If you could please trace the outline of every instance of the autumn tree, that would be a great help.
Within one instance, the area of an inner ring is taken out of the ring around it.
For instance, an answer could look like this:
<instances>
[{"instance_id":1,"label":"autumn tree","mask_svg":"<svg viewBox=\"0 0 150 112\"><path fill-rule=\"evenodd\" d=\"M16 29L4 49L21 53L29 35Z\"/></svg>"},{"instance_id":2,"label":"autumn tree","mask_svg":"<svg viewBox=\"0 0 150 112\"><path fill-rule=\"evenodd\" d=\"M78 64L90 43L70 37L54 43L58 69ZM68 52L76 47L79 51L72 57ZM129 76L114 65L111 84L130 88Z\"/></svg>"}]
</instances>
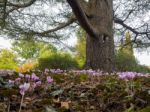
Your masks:
<instances>
[{"instance_id":1,"label":"autumn tree","mask_svg":"<svg viewBox=\"0 0 150 112\"><path fill-rule=\"evenodd\" d=\"M86 41L86 67L88 68L105 70L106 71L111 71L114 67L114 38L113 34L117 32L121 34L125 32L126 30L130 30L134 35L131 41L136 44L138 41L136 40L142 39L142 43L147 42L148 39L150 39L150 33L149 24L150 26L149 18L144 18L150 8L149 0L143 0L145 1L137 0L130 0L132 1L124 0L2 0L0 2L1 16L0 24L1 22L1 34L6 34L11 37L18 38L22 35L33 35L34 39L53 40L57 41L57 43L68 38L71 32L74 32L74 28L75 30L78 24L85 30L87 34ZM115 24L115 30L113 27L113 21Z\"/></svg>"}]
</instances>

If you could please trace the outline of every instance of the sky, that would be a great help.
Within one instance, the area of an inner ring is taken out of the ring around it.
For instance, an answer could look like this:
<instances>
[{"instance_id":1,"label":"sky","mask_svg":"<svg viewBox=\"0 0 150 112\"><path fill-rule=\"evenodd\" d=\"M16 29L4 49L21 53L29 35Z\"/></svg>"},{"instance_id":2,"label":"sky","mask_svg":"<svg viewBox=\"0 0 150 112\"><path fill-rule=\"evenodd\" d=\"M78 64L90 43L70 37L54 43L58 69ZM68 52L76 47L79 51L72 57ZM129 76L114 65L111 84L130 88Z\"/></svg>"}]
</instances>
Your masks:
<instances>
[{"instance_id":1,"label":"sky","mask_svg":"<svg viewBox=\"0 0 150 112\"><path fill-rule=\"evenodd\" d=\"M7 40L2 37L0 37L0 48L10 48L11 46L11 41L9 40Z\"/></svg>"},{"instance_id":2,"label":"sky","mask_svg":"<svg viewBox=\"0 0 150 112\"><path fill-rule=\"evenodd\" d=\"M150 66L150 54L149 54L145 51L146 52L143 51L142 53L138 52L134 52L135 57L137 58L140 64Z\"/></svg>"},{"instance_id":3,"label":"sky","mask_svg":"<svg viewBox=\"0 0 150 112\"><path fill-rule=\"evenodd\" d=\"M137 52L137 51L134 51L134 54L137 59L141 65L142 64L142 65L147 65L147 66L150 66L150 54L147 53L146 51L143 51L143 52ZM8 48L9 49L11 47L11 41L9 40L4 39L3 37L0 37L0 48ZM68 41L71 41L71 40L68 40ZM72 41L75 41L75 40L72 40ZM71 43L72 43L72 42Z\"/></svg>"}]
</instances>

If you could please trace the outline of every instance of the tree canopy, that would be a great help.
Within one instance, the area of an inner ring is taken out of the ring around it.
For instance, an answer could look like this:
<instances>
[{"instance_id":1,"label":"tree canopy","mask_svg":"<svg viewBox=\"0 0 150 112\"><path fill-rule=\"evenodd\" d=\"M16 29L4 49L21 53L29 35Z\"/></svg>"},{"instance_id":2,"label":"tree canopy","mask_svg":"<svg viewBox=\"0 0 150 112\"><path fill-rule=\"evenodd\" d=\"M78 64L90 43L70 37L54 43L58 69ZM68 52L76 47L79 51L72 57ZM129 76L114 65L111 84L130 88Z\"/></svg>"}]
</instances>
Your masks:
<instances>
[{"instance_id":1,"label":"tree canopy","mask_svg":"<svg viewBox=\"0 0 150 112\"><path fill-rule=\"evenodd\" d=\"M64 39L69 37L68 35L75 30L78 23L76 20L78 20L80 24L87 32L92 34L92 29L86 29L90 27L84 25L90 25L83 22L89 22L84 18L89 18L93 16L88 13L87 7L89 7L92 2L92 0L57 0L22 0L2 0L0 3L1 13L1 17L0 21L1 25L1 34L6 34L14 38L19 38L21 34L22 35L34 35L35 40L36 39L45 39L45 38L49 39L53 38L56 40L60 39L58 40ZM115 32L122 34L127 30L128 30L134 35L132 39L132 42L137 43L140 38L143 44L145 42L147 43L150 38L150 27L149 29L150 22L150 18L145 16L149 14L150 5L150 0L139 1L141 0L113 0L114 6L114 16L115 28ZM73 9L73 7L77 8L73 10L74 11L76 16L72 13L71 8ZM76 13L80 14L81 15L76 15ZM93 30L93 36L95 32ZM63 33L64 31L65 29L65 34Z\"/></svg>"}]
</instances>

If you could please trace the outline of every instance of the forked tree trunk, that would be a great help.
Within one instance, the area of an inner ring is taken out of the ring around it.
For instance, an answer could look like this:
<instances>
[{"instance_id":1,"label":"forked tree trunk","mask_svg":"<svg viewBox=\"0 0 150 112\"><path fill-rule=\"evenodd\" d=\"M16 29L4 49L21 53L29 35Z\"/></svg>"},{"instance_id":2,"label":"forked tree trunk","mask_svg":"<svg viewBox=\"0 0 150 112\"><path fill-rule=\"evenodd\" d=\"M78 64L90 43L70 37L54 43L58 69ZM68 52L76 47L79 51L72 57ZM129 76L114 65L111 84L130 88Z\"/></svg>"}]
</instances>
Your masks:
<instances>
[{"instance_id":1,"label":"forked tree trunk","mask_svg":"<svg viewBox=\"0 0 150 112\"><path fill-rule=\"evenodd\" d=\"M89 11L90 15L89 19L88 19L90 23L99 35L98 38L94 38L90 36L87 36L87 40L86 51L86 66L87 68L98 69L106 71L112 71L114 67L114 47L113 30L113 5L112 0L90 0L89 7Z\"/></svg>"},{"instance_id":2,"label":"forked tree trunk","mask_svg":"<svg viewBox=\"0 0 150 112\"><path fill-rule=\"evenodd\" d=\"M113 30L113 5L112 1L114 0L88 0L88 2L85 2L85 0L67 0L67 1L70 5L76 17L80 24L88 34L87 38L86 53L86 66L87 68L98 69L109 72L113 70L114 64L114 49Z\"/></svg>"}]
</instances>

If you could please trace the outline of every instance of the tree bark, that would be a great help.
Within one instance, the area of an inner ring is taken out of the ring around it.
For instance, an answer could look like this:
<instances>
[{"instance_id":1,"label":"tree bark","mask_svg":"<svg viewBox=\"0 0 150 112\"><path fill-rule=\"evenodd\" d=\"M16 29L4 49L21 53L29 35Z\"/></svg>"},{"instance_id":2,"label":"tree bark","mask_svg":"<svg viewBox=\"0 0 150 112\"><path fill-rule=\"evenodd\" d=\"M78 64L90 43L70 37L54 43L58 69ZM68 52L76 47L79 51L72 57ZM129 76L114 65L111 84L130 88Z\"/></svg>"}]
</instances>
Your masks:
<instances>
[{"instance_id":1,"label":"tree bark","mask_svg":"<svg viewBox=\"0 0 150 112\"><path fill-rule=\"evenodd\" d=\"M89 6L90 10L91 18L89 18L90 23L97 32L99 36L99 39L90 37L92 36L87 35L86 48L86 66L87 68L98 69L105 71L112 71L114 68L114 47L113 30L113 5L112 0L90 0L89 3L90 4Z\"/></svg>"},{"instance_id":2,"label":"tree bark","mask_svg":"<svg viewBox=\"0 0 150 112\"><path fill-rule=\"evenodd\" d=\"M109 72L113 70L114 64L114 48L113 29L113 5L112 0L89 0L88 5L88 9L85 10L80 3L79 0L67 0L71 7L76 17L80 24L87 33L86 44L86 68L98 69ZM85 13L88 12L88 14Z\"/></svg>"}]
</instances>

